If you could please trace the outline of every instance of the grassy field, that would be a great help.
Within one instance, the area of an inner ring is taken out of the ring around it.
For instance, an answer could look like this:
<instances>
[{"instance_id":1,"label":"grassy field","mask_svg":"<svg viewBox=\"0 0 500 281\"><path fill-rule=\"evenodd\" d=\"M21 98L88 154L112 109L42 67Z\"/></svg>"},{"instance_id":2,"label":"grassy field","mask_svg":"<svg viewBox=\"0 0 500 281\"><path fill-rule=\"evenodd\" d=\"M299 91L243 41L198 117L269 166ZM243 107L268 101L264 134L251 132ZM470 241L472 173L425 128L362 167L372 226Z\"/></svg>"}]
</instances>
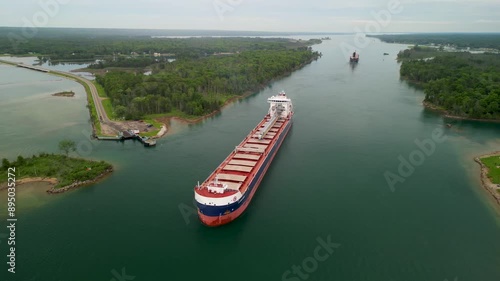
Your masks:
<instances>
[{"instance_id":1,"label":"grassy field","mask_svg":"<svg viewBox=\"0 0 500 281\"><path fill-rule=\"evenodd\" d=\"M488 171L488 176L494 184L500 184L500 157L498 156L492 156L485 158L481 158L482 163L488 167L489 173Z\"/></svg>"},{"instance_id":2,"label":"grassy field","mask_svg":"<svg viewBox=\"0 0 500 281\"><path fill-rule=\"evenodd\" d=\"M151 137L156 136L161 129L161 128L163 124L159 122L152 118L149 118L149 115L147 119L141 119L146 123L152 124L153 126L149 132L143 132L138 135L146 137Z\"/></svg>"},{"instance_id":3,"label":"grassy field","mask_svg":"<svg viewBox=\"0 0 500 281\"><path fill-rule=\"evenodd\" d=\"M109 72L114 71L120 71L124 72L135 73L139 70L138 68L126 67L108 67L101 69L83 68L78 71L93 73L91 74L98 75L104 75Z\"/></svg>"},{"instance_id":4,"label":"grassy field","mask_svg":"<svg viewBox=\"0 0 500 281\"><path fill-rule=\"evenodd\" d=\"M36 177L42 177L57 178L59 182L54 188L60 188L71 184L75 182L95 179L113 166L103 161L94 161L78 158L73 158L62 155L41 153L37 156L34 156L30 158L22 158L20 155L15 162L9 163L2 163L7 166L2 165L0 176L0 183L8 182L7 172L8 167L16 167L16 179L18 180L23 178ZM3 160L4 162L9 160Z\"/></svg>"},{"instance_id":5,"label":"grassy field","mask_svg":"<svg viewBox=\"0 0 500 281\"><path fill-rule=\"evenodd\" d=\"M93 123L96 129L96 134L98 135L102 135L101 124L100 124L95 104L91 94L89 86L87 84L80 82L85 88L87 93L87 97L90 114L91 120Z\"/></svg>"},{"instance_id":6,"label":"grassy field","mask_svg":"<svg viewBox=\"0 0 500 281\"><path fill-rule=\"evenodd\" d=\"M106 98L107 98L107 95L104 89L100 84L95 81L92 81L92 82L95 86L97 89L99 97Z\"/></svg>"},{"instance_id":7,"label":"grassy field","mask_svg":"<svg viewBox=\"0 0 500 281\"><path fill-rule=\"evenodd\" d=\"M103 99L102 102L104 109L109 119L114 120L115 120L116 116L115 115L111 101L112 100L107 99Z\"/></svg>"}]
</instances>

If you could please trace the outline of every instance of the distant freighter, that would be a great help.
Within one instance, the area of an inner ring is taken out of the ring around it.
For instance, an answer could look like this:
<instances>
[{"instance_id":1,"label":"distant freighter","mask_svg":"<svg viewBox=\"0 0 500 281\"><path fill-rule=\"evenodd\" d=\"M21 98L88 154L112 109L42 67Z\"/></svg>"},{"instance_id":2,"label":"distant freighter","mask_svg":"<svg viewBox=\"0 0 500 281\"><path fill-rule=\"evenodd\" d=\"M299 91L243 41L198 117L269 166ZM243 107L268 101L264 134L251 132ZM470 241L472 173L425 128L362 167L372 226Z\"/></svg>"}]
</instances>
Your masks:
<instances>
[{"instance_id":1,"label":"distant freighter","mask_svg":"<svg viewBox=\"0 0 500 281\"><path fill-rule=\"evenodd\" d=\"M282 92L267 99L270 106L268 113L264 118L234 150L203 183L196 185L194 192L195 199L197 203L199 217L203 224L210 226L218 226L231 222L243 213L248 206L268 168L292 125L293 108L292 101Z\"/></svg>"},{"instance_id":2,"label":"distant freighter","mask_svg":"<svg viewBox=\"0 0 500 281\"><path fill-rule=\"evenodd\" d=\"M359 62L359 54L355 52L354 52L350 58L350 62L355 62L355 63Z\"/></svg>"}]
</instances>

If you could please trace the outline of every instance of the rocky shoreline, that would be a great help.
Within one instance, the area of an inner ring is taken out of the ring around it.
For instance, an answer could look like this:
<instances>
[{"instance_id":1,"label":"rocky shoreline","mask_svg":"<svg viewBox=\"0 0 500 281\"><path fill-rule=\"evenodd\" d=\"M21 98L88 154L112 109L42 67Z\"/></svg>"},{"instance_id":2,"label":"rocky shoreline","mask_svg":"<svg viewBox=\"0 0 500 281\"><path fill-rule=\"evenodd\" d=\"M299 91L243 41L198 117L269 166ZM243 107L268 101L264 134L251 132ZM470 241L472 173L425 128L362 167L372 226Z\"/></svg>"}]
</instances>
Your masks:
<instances>
[{"instance_id":1,"label":"rocky shoreline","mask_svg":"<svg viewBox=\"0 0 500 281\"><path fill-rule=\"evenodd\" d=\"M69 190L77 188L83 186L93 184L97 182L112 172L114 168L109 168L95 178L91 180L82 181L73 183L69 185L59 188L55 188L59 181L55 178L29 178L21 179L16 182L16 186L28 183L37 182L49 182L52 187L46 191L49 194L57 194L65 192ZM0 190L6 189L8 187L7 183L0 185Z\"/></svg>"},{"instance_id":2,"label":"rocky shoreline","mask_svg":"<svg viewBox=\"0 0 500 281\"><path fill-rule=\"evenodd\" d=\"M95 178L94 179L81 182L75 182L67 186L62 187L60 188L56 188L52 187L51 189L47 190L47 193L52 194L56 194L65 192L69 190L77 188L82 186L91 184L95 183L99 180L113 171L113 169L111 168L106 170Z\"/></svg>"},{"instance_id":3,"label":"rocky shoreline","mask_svg":"<svg viewBox=\"0 0 500 281\"><path fill-rule=\"evenodd\" d=\"M496 151L496 152L484 155L474 158L474 161L478 163L480 165L481 169L481 180L483 188L490 193L497 203L498 204L500 205L500 193L496 190L500 188L489 179L488 174L489 171L487 166L482 163L481 159L493 156L499 156L500 158L500 151Z\"/></svg>"}]
</instances>

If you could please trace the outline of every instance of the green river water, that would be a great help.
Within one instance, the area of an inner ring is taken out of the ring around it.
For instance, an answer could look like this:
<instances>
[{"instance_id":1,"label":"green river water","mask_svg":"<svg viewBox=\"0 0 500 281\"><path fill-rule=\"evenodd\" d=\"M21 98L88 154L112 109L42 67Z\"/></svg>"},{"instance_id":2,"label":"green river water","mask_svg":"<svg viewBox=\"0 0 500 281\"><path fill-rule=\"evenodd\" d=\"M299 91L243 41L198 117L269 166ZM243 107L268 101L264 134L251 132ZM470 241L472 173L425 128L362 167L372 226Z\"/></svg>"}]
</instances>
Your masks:
<instances>
[{"instance_id":1,"label":"green river water","mask_svg":"<svg viewBox=\"0 0 500 281\"><path fill-rule=\"evenodd\" d=\"M480 186L478 165L472 160L474 156L498 150L500 139L498 124L446 119L422 107L423 92L399 80L399 65L395 60L396 53L407 46L373 41L367 48L359 49L360 63L352 68L339 47L343 41L353 45L352 36L336 36L313 48L323 53L322 58L287 77L280 79L256 94L227 106L219 114L193 126L174 122L170 135L159 140L155 148L146 149L138 142L103 142L89 141L90 128L84 90L78 83L45 74L0 64L0 157L15 158L19 154L30 156L41 151L56 152L59 139L70 138L78 142L80 154L89 158L110 161L117 170L100 183L58 195L45 195L47 184L39 183L21 186L17 189L16 274L7 273L6 191L0 191L0 280L45 281L238 280L439 281L500 281L500 210ZM206 228L192 213L193 188L197 181L203 181L261 119L267 111L266 98L284 89L295 104L294 125L272 164L247 211L233 223L219 228ZM431 139L435 129L443 131L445 142L435 144L435 148L413 172L391 189L384 176L387 171L398 174L399 155L406 159L418 149L414 140ZM315 251L328 239L337 245L330 253L321 248L322 260L315 259ZM53 97L49 94L67 90L76 91L76 98ZM445 123L453 123L453 128L446 128Z\"/></svg>"}]
</instances>

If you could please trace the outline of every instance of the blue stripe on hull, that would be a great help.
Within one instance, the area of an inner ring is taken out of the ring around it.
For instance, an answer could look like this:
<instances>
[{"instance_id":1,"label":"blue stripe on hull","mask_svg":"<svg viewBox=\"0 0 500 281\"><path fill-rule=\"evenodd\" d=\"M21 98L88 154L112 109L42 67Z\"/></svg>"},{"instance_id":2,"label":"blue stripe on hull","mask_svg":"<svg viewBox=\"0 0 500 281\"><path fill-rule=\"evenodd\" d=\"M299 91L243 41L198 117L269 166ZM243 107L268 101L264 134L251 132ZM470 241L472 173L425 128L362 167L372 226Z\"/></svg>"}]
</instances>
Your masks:
<instances>
[{"instance_id":1,"label":"blue stripe on hull","mask_svg":"<svg viewBox=\"0 0 500 281\"><path fill-rule=\"evenodd\" d=\"M292 124L292 120L290 120L275 144L259 169L250 183L249 187L240 199L235 203L224 206L209 206L201 204L196 202L198 208L201 213L207 216L212 216L217 217L223 215L227 212L233 212L241 207L245 203L248 198L254 188L258 188L255 185L263 172L265 168L273 158L284 139L286 135Z\"/></svg>"}]
</instances>

